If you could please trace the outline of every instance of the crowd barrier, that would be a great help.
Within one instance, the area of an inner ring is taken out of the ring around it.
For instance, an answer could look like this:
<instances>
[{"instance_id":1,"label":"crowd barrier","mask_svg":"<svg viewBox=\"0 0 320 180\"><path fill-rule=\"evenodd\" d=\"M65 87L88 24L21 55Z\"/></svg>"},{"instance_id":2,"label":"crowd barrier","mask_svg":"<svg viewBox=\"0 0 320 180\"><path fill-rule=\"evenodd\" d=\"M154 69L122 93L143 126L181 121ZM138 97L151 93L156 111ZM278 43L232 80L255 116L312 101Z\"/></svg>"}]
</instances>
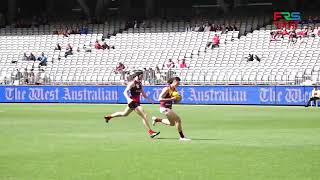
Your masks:
<instances>
[{"instance_id":1,"label":"crowd barrier","mask_svg":"<svg viewBox=\"0 0 320 180\"><path fill-rule=\"evenodd\" d=\"M309 86L181 86L177 89L183 97L182 104L233 104L256 105L305 105L309 99L313 87ZM9 103L126 103L123 93L125 86L0 86L0 102ZM156 102L163 86L144 86L145 93ZM143 104L148 102L142 98Z\"/></svg>"}]
</instances>

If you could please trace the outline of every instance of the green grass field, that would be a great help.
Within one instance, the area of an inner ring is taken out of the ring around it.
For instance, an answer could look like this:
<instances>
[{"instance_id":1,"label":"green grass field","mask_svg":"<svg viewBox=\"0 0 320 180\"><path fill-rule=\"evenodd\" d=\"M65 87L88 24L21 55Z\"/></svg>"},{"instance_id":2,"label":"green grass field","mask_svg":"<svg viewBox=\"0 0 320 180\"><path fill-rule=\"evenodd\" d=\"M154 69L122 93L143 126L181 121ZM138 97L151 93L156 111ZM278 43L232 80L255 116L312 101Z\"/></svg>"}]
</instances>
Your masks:
<instances>
[{"instance_id":1,"label":"green grass field","mask_svg":"<svg viewBox=\"0 0 320 180\"><path fill-rule=\"evenodd\" d=\"M135 180L252 180L320 180L320 108L287 107L231 106L174 106L175 111L182 116L185 135L193 140L189 142L178 142L178 135L174 127L162 126L156 126L155 130L161 131L160 139L150 139L145 131L141 121L136 114L132 114L128 117L114 120L107 125L102 118L106 113L124 109L125 105L55 104L0 104L0 180L7 180ZM143 105L149 116L160 115L158 105Z\"/></svg>"}]
</instances>

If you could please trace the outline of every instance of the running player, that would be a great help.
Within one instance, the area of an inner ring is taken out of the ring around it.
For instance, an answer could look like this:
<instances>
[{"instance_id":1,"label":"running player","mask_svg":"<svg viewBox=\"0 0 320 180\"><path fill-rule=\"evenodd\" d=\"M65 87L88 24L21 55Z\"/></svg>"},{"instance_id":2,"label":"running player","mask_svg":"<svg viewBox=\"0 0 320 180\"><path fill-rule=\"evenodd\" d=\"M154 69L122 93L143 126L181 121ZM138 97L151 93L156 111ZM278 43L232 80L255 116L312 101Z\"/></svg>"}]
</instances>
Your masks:
<instances>
[{"instance_id":1,"label":"running player","mask_svg":"<svg viewBox=\"0 0 320 180\"><path fill-rule=\"evenodd\" d=\"M173 126L175 125L178 131L180 136L180 140L185 141L187 141L192 140L185 137L182 131L181 119L172 109L172 104L176 99L176 97L173 97L172 94L176 89L180 82L180 78L178 77L174 77L168 80L168 86L163 88L162 92L159 96L160 106L160 112L166 115L167 119L164 119L156 117L152 117L153 123L154 126L157 123L161 123L167 125Z\"/></svg>"},{"instance_id":2,"label":"running player","mask_svg":"<svg viewBox=\"0 0 320 180\"><path fill-rule=\"evenodd\" d=\"M127 101L128 106L127 106L125 110L121 112L116 112L110 115L104 117L107 124L112 118L117 117L122 117L127 116L133 111L135 111L141 118L142 116L143 123L149 134L151 138L153 138L158 135L160 134L160 132L156 132L152 130L148 122L147 116L144 110L140 104L140 94L150 102L153 103L153 102L145 93L143 89L141 81L143 77L143 72L139 70L140 71L135 71L133 75L133 81L129 82L125 90L124 91L124 95ZM130 91L131 96L127 95Z\"/></svg>"}]
</instances>

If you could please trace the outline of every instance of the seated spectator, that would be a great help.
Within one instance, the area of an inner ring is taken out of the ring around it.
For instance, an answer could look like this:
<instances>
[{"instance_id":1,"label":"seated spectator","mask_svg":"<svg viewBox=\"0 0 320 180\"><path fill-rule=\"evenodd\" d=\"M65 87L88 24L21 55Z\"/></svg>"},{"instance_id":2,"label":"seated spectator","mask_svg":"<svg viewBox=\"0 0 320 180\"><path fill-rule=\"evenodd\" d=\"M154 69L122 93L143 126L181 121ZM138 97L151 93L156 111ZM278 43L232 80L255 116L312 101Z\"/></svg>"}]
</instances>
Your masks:
<instances>
[{"instance_id":1,"label":"seated spectator","mask_svg":"<svg viewBox=\"0 0 320 180\"><path fill-rule=\"evenodd\" d=\"M297 41L297 37L298 39L297 34L295 30L293 32L292 30L289 34L289 43L292 44L290 43L295 44Z\"/></svg>"},{"instance_id":2,"label":"seated spectator","mask_svg":"<svg viewBox=\"0 0 320 180\"><path fill-rule=\"evenodd\" d=\"M70 44L69 42L66 48L65 57L66 59L68 55L72 55L73 53L73 49L71 45Z\"/></svg>"},{"instance_id":3,"label":"seated spectator","mask_svg":"<svg viewBox=\"0 0 320 180\"><path fill-rule=\"evenodd\" d=\"M95 45L95 49L102 49L102 47L99 42L100 41L96 40Z\"/></svg>"},{"instance_id":4,"label":"seated spectator","mask_svg":"<svg viewBox=\"0 0 320 180\"><path fill-rule=\"evenodd\" d=\"M231 31L233 31L233 27L230 25L226 25L225 30L226 28L226 32Z\"/></svg>"},{"instance_id":5,"label":"seated spectator","mask_svg":"<svg viewBox=\"0 0 320 180\"><path fill-rule=\"evenodd\" d=\"M90 45L88 45L84 44L83 46L83 50L86 52L92 52L92 49ZM79 49L79 51L80 51L80 50Z\"/></svg>"},{"instance_id":6,"label":"seated spectator","mask_svg":"<svg viewBox=\"0 0 320 180\"><path fill-rule=\"evenodd\" d=\"M108 44L105 42L104 43L102 46L103 49L108 49L109 51L110 48L115 49L115 47L113 46L106 45Z\"/></svg>"},{"instance_id":7,"label":"seated spectator","mask_svg":"<svg viewBox=\"0 0 320 180\"><path fill-rule=\"evenodd\" d=\"M29 60L34 61L36 61L36 57L32 54L34 53L30 53Z\"/></svg>"},{"instance_id":8,"label":"seated spectator","mask_svg":"<svg viewBox=\"0 0 320 180\"><path fill-rule=\"evenodd\" d=\"M182 59L180 63L180 68L188 68L187 63L186 65L185 59Z\"/></svg>"},{"instance_id":9,"label":"seated spectator","mask_svg":"<svg viewBox=\"0 0 320 180\"><path fill-rule=\"evenodd\" d=\"M198 24L196 24L193 30L193 31L198 32L200 28Z\"/></svg>"},{"instance_id":10,"label":"seated spectator","mask_svg":"<svg viewBox=\"0 0 320 180\"><path fill-rule=\"evenodd\" d=\"M22 59L24 61L28 61L30 59L26 54L25 52Z\"/></svg>"},{"instance_id":11,"label":"seated spectator","mask_svg":"<svg viewBox=\"0 0 320 180\"><path fill-rule=\"evenodd\" d=\"M255 60L254 59L253 54L249 54L249 56L247 58L247 62Z\"/></svg>"},{"instance_id":12,"label":"seated spectator","mask_svg":"<svg viewBox=\"0 0 320 180\"><path fill-rule=\"evenodd\" d=\"M247 58L247 62L252 61L250 62L254 61L254 59L258 61L259 63L261 60L258 56L253 54L249 54L249 56Z\"/></svg>"},{"instance_id":13,"label":"seated spectator","mask_svg":"<svg viewBox=\"0 0 320 180\"><path fill-rule=\"evenodd\" d=\"M169 59L165 66L167 69L170 69L175 67L175 63L171 60L173 59Z\"/></svg>"},{"instance_id":14,"label":"seated spectator","mask_svg":"<svg viewBox=\"0 0 320 180\"><path fill-rule=\"evenodd\" d=\"M281 32L282 38L285 38L283 37L289 34L286 29L287 28L283 28Z\"/></svg>"},{"instance_id":15,"label":"seated spectator","mask_svg":"<svg viewBox=\"0 0 320 180\"><path fill-rule=\"evenodd\" d=\"M234 23L233 28L233 30L236 31L238 31L238 29Z\"/></svg>"},{"instance_id":16,"label":"seated spectator","mask_svg":"<svg viewBox=\"0 0 320 180\"><path fill-rule=\"evenodd\" d=\"M82 34L86 34L84 35L88 34L88 28L86 27L82 27L81 29L80 27L79 33Z\"/></svg>"},{"instance_id":17,"label":"seated spectator","mask_svg":"<svg viewBox=\"0 0 320 180\"><path fill-rule=\"evenodd\" d=\"M57 50L61 51L61 47L59 43L57 43L55 49L53 50Z\"/></svg>"},{"instance_id":18,"label":"seated spectator","mask_svg":"<svg viewBox=\"0 0 320 180\"><path fill-rule=\"evenodd\" d=\"M204 32L205 26L203 25L204 26L200 26L198 31L196 32Z\"/></svg>"},{"instance_id":19,"label":"seated spectator","mask_svg":"<svg viewBox=\"0 0 320 180\"><path fill-rule=\"evenodd\" d=\"M276 38L281 35L281 32L279 31L272 31L271 33L270 31L270 35L271 39L270 37L270 42L273 41L280 41Z\"/></svg>"},{"instance_id":20,"label":"seated spectator","mask_svg":"<svg viewBox=\"0 0 320 180\"><path fill-rule=\"evenodd\" d=\"M47 58L44 54L44 53L43 51L40 57L38 57L39 62L40 61L39 65L42 66L46 66L47 64Z\"/></svg>"},{"instance_id":21,"label":"seated spectator","mask_svg":"<svg viewBox=\"0 0 320 180\"><path fill-rule=\"evenodd\" d=\"M62 33L64 37L69 37L69 35L67 31L63 31L63 33Z\"/></svg>"},{"instance_id":22,"label":"seated spectator","mask_svg":"<svg viewBox=\"0 0 320 180\"><path fill-rule=\"evenodd\" d=\"M259 63L261 60L256 54L254 57Z\"/></svg>"},{"instance_id":23,"label":"seated spectator","mask_svg":"<svg viewBox=\"0 0 320 180\"><path fill-rule=\"evenodd\" d=\"M220 38L216 33L212 40L212 42L208 42L206 48L209 48L211 44L211 49L213 49L215 47L219 47L220 42Z\"/></svg>"},{"instance_id":24,"label":"seated spectator","mask_svg":"<svg viewBox=\"0 0 320 180\"><path fill-rule=\"evenodd\" d=\"M209 23L206 23L204 30L204 32L209 32L211 29L211 25L210 27Z\"/></svg>"},{"instance_id":25,"label":"seated spectator","mask_svg":"<svg viewBox=\"0 0 320 180\"><path fill-rule=\"evenodd\" d=\"M123 63L119 62L115 70L115 73L122 73L124 71L125 67Z\"/></svg>"},{"instance_id":26,"label":"seated spectator","mask_svg":"<svg viewBox=\"0 0 320 180\"><path fill-rule=\"evenodd\" d=\"M220 37L218 35L215 35L214 39L213 37L213 43L214 47L219 47L220 41Z\"/></svg>"}]
</instances>

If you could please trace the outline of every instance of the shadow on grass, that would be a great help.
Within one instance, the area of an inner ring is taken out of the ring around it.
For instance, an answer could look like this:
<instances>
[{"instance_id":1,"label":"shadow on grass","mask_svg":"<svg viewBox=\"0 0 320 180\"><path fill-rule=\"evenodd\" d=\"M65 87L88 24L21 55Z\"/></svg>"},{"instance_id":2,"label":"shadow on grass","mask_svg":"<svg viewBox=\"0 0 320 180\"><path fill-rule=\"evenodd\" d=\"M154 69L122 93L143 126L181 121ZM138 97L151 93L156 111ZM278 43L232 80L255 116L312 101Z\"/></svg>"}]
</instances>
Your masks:
<instances>
[{"instance_id":1,"label":"shadow on grass","mask_svg":"<svg viewBox=\"0 0 320 180\"><path fill-rule=\"evenodd\" d=\"M203 138L191 138L192 141L214 141L223 140L221 139L217 139ZM173 138L159 137L160 138L156 138L154 139L167 140L179 140L179 138Z\"/></svg>"}]
</instances>

